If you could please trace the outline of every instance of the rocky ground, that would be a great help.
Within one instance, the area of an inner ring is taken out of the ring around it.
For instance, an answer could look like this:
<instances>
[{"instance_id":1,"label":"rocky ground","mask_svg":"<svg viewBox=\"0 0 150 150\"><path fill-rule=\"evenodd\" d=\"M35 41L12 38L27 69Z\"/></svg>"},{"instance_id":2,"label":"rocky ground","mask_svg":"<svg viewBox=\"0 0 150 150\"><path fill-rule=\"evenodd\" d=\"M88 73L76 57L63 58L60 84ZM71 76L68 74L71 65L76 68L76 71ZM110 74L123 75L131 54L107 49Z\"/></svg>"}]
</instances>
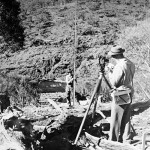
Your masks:
<instances>
[{"instance_id":1,"label":"rocky ground","mask_svg":"<svg viewBox=\"0 0 150 150\"><path fill-rule=\"evenodd\" d=\"M150 118L150 108L148 106L144 106L146 107L142 108L142 110L137 112L134 112L132 118L132 123L135 130L136 134L134 138L136 140L137 140L141 141L142 139L142 137L144 133L149 133L150 135L150 120L149 122ZM147 143L146 147L148 148L145 148L149 150L150 148L150 143ZM150 136L148 135L146 136L147 142L149 142ZM135 146L139 147L141 150L141 143L140 143Z\"/></svg>"},{"instance_id":2,"label":"rocky ground","mask_svg":"<svg viewBox=\"0 0 150 150\"><path fill-rule=\"evenodd\" d=\"M39 118L39 116L48 116L45 119L40 121L38 120L33 123L35 125L42 126L46 126L47 132L49 132L49 138L47 137L40 137L44 139L43 140L47 138L47 142L49 142L50 146L55 146L52 144L52 145L50 143L56 143L58 139L61 142L54 148L62 149L62 144L66 139L65 146L66 150L70 149L70 145L69 147L67 143L72 144L74 141L82 119L85 114L88 105L89 104L82 101L82 105L76 106L73 108L69 108L66 103L57 103L60 108L61 108L62 112L57 111L52 105L44 105L40 107L30 106L24 109L25 116L27 116L30 118ZM133 140L132 145L133 145L140 149L142 148L142 139L143 133L149 130L150 126L150 110L149 105L150 107L150 102L148 101L144 102L144 101L139 103L137 102L132 104L132 117L131 121L132 121L133 128L135 132L133 135ZM79 145L84 149L87 145L86 146L83 136L85 131L93 135L99 137L101 133L100 132L100 123L105 122L100 115L97 114L94 120L94 125L91 126L91 115L93 111L93 106L92 106L87 118L85 124L81 133L81 139L79 138L78 146ZM110 106L108 102L107 104L103 104L103 107L99 107L97 108L102 110L104 109L108 111L103 111L105 115L109 118L110 116ZM146 143L146 149L150 150L150 143ZM149 136L147 136L147 140L149 141Z\"/></svg>"}]
</instances>

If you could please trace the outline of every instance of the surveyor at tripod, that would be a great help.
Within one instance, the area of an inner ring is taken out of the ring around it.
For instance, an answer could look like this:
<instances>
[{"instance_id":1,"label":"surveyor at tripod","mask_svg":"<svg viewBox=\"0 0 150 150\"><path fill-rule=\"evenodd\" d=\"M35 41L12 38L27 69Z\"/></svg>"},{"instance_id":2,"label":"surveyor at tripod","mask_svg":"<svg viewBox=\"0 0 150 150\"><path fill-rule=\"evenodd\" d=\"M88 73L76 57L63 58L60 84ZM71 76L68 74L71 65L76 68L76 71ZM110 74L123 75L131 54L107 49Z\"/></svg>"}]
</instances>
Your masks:
<instances>
[{"instance_id":1,"label":"surveyor at tripod","mask_svg":"<svg viewBox=\"0 0 150 150\"><path fill-rule=\"evenodd\" d=\"M111 115L110 130L109 139L113 141L124 142L129 142L129 144L131 140L130 129L131 124L130 123L130 116L131 106L133 91L133 79L135 71L135 66L130 60L125 57L124 56L125 49L124 49L120 46L113 46L109 52L108 53L109 56L115 60L116 64L113 69L114 70L106 68L109 70L109 79L112 86L114 90L113 91L111 95L112 97L111 111ZM118 94L119 92L121 93L122 91L122 94Z\"/></svg>"},{"instance_id":2,"label":"surveyor at tripod","mask_svg":"<svg viewBox=\"0 0 150 150\"><path fill-rule=\"evenodd\" d=\"M66 76L66 85L67 83L66 88L66 94L67 102L69 105L70 107L71 105L71 100L73 89L73 75L71 70L69 70L67 75Z\"/></svg>"}]
</instances>

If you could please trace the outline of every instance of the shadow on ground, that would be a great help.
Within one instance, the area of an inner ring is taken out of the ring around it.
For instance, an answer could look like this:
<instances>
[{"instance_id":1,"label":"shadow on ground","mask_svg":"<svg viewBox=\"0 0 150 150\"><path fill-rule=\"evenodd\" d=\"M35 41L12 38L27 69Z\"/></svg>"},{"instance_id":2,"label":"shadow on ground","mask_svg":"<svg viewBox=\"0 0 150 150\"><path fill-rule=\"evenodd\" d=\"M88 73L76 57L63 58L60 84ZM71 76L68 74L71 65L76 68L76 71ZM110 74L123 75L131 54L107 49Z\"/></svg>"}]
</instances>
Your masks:
<instances>
[{"instance_id":1,"label":"shadow on ground","mask_svg":"<svg viewBox=\"0 0 150 150\"><path fill-rule=\"evenodd\" d=\"M73 144L77 135L79 129L83 118L81 117L77 117L72 115L67 117L65 122L64 123L60 125L60 127L56 129L52 129L52 133L48 134L46 128L43 134L44 137L45 138L40 140L40 147L44 149L42 150L50 150L48 149L57 150L82 150L84 147L86 143L86 141L84 133L87 132L95 136L99 137L104 136L104 135L100 127L98 126L93 127L92 124L91 119L91 115L87 116L83 128L81 132L80 137L76 145ZM95 118L101 117L96 115Z\"/></svg>"},{"instance_id":2,"label":"shadow on ground","mask_svg":"<svg viewBox=\"0 0 150 150\"><path fill-rule=\"evenodd\" d=\"M140 113L141 113L146 110L150 107L150 101L148 100L149 101L138 102L134 103L131 105L132 111L132 116L137 115Z\"/></svg>"}]
</instances>

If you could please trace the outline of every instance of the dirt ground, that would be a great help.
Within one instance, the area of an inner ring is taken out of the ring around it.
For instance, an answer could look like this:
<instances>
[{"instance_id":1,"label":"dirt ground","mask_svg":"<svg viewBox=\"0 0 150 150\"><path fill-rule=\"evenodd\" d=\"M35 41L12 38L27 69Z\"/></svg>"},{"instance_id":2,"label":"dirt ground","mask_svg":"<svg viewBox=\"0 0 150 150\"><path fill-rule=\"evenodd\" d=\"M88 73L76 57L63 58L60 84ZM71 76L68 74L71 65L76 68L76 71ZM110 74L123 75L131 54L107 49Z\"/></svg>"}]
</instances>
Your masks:
<instances>
[{"instance_id":1,"label":"dirt ground","mask_svg":"<svg viewBox=\"0 0 150 150\"><path fill-rule=\"evenodd\" d=\"M88 107L88 103L86 101L82 101L82 105L78 105L70 109L66 103L57 103L60 108L61 108L61 112L57 110L50 104L41 105L40 107L30 106L24 108L24 115L34 120L32 125L41 126L46 126L46 132L41 130L41 136L39 137L39 141L44 143L44 145L48 144L48 147L52 147L54 150L56 149L61 150L66 149L64 150L77 149L86 149L86 142L84 139L84 132L87 132L95 136L99 137L101 136L100 125L101 123L106 121L98 114L96 114L94 119L92 123L91 118L91 117L93 110L94 110L92 105L91 108L86 119L83 129L81 133L81 138L79 138L79 142L78 143L79 147L74 147L73 149L72 145L75 139L83 118ZM145 101L138 103L138 102L133 104L132 115L131 121L133 127L132 132L135 131L133 135L133 145L140 149L142 148L142 139L143 133L147 132L148 130L150 132L150 102L148 101L144 102ZM150 134L147 136L146 150L150 150L150 138ZM103 112L106 116L110 117L110 111L108 107L108 111L103 111ZM111 106L110 105L109 102L108 104L103 104L107 107ZM96 108L101 110L101 107ZM43 116L43 119L39 119L37 118L42 118ZM46 146L45 149L46 150Z\"/></svg>"}]
</instances>

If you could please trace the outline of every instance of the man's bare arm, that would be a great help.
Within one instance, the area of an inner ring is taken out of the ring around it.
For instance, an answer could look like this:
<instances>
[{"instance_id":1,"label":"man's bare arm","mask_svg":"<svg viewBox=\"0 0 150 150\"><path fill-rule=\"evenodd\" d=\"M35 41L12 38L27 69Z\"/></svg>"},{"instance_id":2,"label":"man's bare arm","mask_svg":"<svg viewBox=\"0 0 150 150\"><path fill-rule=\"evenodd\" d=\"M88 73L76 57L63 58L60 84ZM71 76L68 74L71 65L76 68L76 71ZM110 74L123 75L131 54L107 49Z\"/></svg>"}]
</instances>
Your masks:
<instances>
[{"instance_id":1,"label":"man's bare arm","mask_svg":"<svg viewBox=\"0 0 150 150\"><path fill-rule=\"evenodd\" d=\"M67 82L70 83L73 81L73 77L72 79Z\"/></svg>"}]
</instances>

